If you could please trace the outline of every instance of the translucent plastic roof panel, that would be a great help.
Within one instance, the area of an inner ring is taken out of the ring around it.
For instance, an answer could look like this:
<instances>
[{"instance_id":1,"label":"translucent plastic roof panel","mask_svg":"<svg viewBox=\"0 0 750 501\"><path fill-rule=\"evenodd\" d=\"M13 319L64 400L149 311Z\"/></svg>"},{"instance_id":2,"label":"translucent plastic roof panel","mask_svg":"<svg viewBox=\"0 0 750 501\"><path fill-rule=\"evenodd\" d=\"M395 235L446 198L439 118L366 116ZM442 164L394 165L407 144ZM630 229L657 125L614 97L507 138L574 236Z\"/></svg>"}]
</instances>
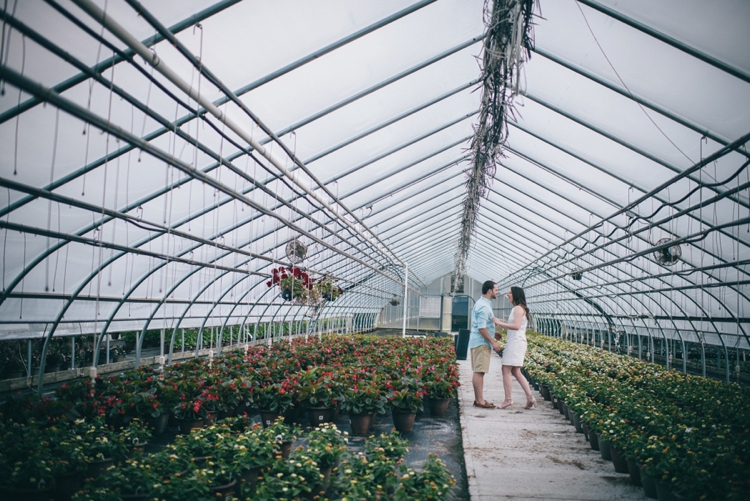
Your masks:
<instances>
[{"instance_id":1,"label":"translucent plastic roof panel","mask_svg":"<svg viewBox=\"0 0 750 501\"><path fill-rule=\"evenodd\" d=\"M272 268L291 264L284 248L294 239L308 247L302 266L316 277L331 275L346 291L343 297L316 310L319 317L377 313L394 295L403 296L407 262L411 294L454 270L468 176L473 166L470 148L480 114L485 1L469 0L275 2L223 0L164 2L125 0L31 0L2 13L5 31L0 59L0 226L3 240L0 339L128 330L252 324L309 318L310 306L286 302L266 283ZM747 347L750 186L746 141L750 138L750 76L748 6L739 0L707 5L696 1L541 0L533 29L534 47L523 68L501 160L480 205L466 267L471 278L523 286L539 321L643 332L656 329L668 336ZM663 262L665 248L681 252L674 262Z\"/></svg>"}]
</instances>

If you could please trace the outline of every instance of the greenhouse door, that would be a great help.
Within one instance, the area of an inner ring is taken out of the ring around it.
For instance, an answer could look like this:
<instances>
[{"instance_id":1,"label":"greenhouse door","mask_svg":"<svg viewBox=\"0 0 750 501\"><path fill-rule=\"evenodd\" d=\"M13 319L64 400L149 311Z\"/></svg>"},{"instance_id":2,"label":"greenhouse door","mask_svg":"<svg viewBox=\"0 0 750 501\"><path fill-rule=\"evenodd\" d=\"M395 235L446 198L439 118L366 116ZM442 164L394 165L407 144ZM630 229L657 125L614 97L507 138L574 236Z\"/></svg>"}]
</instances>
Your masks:
<instances>
[{"instance_id":1,"label":"greenhouse door","mask_svg":"<svg viewBox=\"0 0 750 501\"><path fill-rule=\"evenodd\" d=\"M451 332L456 332L460 329L469 329L469 296L457 296L453 298L452 307Z\"/></svg>"}]
</instances>

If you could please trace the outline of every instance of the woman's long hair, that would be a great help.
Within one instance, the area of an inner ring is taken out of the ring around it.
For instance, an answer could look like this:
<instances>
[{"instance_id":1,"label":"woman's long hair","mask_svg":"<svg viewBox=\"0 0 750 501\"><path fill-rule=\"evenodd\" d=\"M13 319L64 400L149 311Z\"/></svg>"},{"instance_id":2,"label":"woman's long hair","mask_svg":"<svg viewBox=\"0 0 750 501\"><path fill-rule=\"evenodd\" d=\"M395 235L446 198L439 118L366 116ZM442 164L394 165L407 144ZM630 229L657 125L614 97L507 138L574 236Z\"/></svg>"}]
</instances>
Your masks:
<instances>
[{"instance_id":1,"label":"woman's long hair","mask_svg":"<svg viewBox=\"0 0 750 501\"><path fill-rule=\"evenodd\" d=\"M529 309L527 305L524 290L520 287L514 286L510 288L513 298L513 305L516 306L520 305L525 311L527 320L530 324L531 320L531 315Z\"/></svg>"}]
</instances>

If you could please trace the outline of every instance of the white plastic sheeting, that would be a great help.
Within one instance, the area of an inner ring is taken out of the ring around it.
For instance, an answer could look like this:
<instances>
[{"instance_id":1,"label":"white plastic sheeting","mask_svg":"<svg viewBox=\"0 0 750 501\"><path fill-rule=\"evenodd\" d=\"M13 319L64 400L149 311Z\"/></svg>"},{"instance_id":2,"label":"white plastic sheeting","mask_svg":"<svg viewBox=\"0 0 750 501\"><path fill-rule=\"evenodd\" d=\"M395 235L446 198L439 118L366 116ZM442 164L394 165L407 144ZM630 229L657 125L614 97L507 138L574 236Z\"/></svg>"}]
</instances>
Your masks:
<instances>
[{"instance_id":1,"label":"white plastic sheeting","mask_svg":"<svg viewBox=\"0 0 750 501\"><path fill-rule=\"evenodd\" d=\"M332 273L347 292L320 313L331 317L377 312L395 295L403 295L404 263L409 263L410 284L424 285L452 271L460 223L468 145L480 100L478 58L484 29L482 0L273 2L97 0L93 2L130 34L153 49L159 60L293 172L288 178L233 131L128 48L125 42L70 0L9 0L3 14L0 114L0 216L3 285L0 300L0 339L150 328L251 323L263 319L300 319L309 309L284 302L266 283L270 269L286 262L284 245L296 237L310 248L303 266L315 273ZM750 131L750 43L748 2L543 0L534 30L536 47L525 69L505 156L482 207L467 268L471 278L525 286L530 305L540 319L605 325L618 329L646 329L747 348L749 182L744 141ZM683 258L671 268L656 263L652 248L662 237L679 239ZM184 50L164 38L158 25L171 28ZM717 157L679 180L679 175L713 155ZM305 195L300 186L308 186L320 200Z\"/></svg>"}]
</instances>

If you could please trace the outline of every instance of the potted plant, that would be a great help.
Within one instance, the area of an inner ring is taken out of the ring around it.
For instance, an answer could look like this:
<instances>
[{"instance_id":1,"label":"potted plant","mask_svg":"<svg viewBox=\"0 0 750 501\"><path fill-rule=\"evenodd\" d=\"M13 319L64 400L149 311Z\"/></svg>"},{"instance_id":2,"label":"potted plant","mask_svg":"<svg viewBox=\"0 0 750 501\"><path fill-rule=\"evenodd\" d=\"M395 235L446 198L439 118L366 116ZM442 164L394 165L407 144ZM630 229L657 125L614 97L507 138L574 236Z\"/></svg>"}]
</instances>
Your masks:
<instances>
[{"instance_id":1,"label":"potted plant","mask_svg":"<svg viewBox=\"0 0 750 501\"><path fill-rule=\"evenodd\" d=\"M372 437L365 442L364 452L368 458L373 458L379 455L383 455L389 459L395 461L402 459L408 452L409 441L399 436L397 432L393 431L389 434L381 434L378 436Z\"/></svg>"},{"instance_id":2,"label":"potted plant","mask_svg":"<svg viewBox=\"0 0 750 501\"><path fill-rule=\"evenodd\" d=\"M31 420L25 424L0 422L0 436L3 446L0 457L0 498L12 501L46 501L52 496L55 485L54 471L55 463L47 439L41 427L41 423Z\"/></svg>"},{"instance_id":3,"label":"potted plant","mask_svg":"<svg viewBox=\"0 0 750 501\"><path fill-rule=\"evenodd\" d=\"M298 379L299 383L299 389L298 398L299 402L308 408L308 416L312 426L333 421L334 409L338 404L339 394L339 384L334 375L331 371L320 368L309 368L308 370L300 374Z\"/></svg>"},{"instance_id":4,"label":"potted plant","mask_svg":"<svg viewBox=\"0 0 750 501\"><path fill-rule=\"evenodd\" d=\"M148 461L144 461L132 459L128 459L116 468L109 469L98 479L97 483L118 494L121 499L126 500L140 500L153 499L152 495L155 485L160 483L162 480Z\"/></svg>"},{"instance_id":5,"label":"potted plant","mask_svg":"<svg viewBox=\"0 0 750 501\"><path fill-rule=\"evenodd\" d=\"M323 479L316 462L304 453L297 452L285 460L276 461L271 469L264 477L263 483L258 488L254 500L261 501L277 501L281 499L297 500L302 499L311 499L320 492Z\"/></svg>"},{"instance_id":6,"label":"potted plant","mask_svg":"<svg viewBox=\"0 0 750 501\"><path fill-rule=\"evenodd\" d=\"M263 426L267 427L288 410L291 409L294 403L294 395L288 386L283 383L277 383L273 384L268 384L258 389L255 393L255 399L260 410Z\"/></svg>"},{"instance_id":7,"label":"potted plant","mask_svg":"<svg viewBox=\"0 0 750 501\"><path fill-rule=\"evenodd\" d=\"M384 414L388 401L383 387L379 382L373 381L362 380L354 383L350 388L344 390L342 398L342 410L347 411L349 414L351 424L354 435L367 435L372 424L375 414Z\"/></svg>"},{"instance_id":8,"label":"potted plant","mask_svg":"<svg viewBox=\"0 0 750 501\"><path fill-rule=\"evenodd\" d=\"M324 491L327 487L333 467L339 462L346 450L348 440L345 433L342 433L333 423L324 423L317 428L312 430L308 435L308 445L306 451L307 456L314 460L317 464L320 472L323 476L322 485Z\"/></svg>"},{"instance_id":9,"label":"potted plant","mask_svg":"<svg viewBox=\"0 0 750 501\"><path fill-rule=\"evenodd\" d=\"M191 401L184 401L179 403L174 409L174 413L178 426L178 431L183 434L189 434L194 430L204 427L204 422L207 417L207 411L204 406L204 399L196 398Z\"/></svg>"},{"instance_id":10,"label":"potted plant","mask_svg":"<svg viewBox=\"0 0 750 501\"><path fill-rule=\"evenodd\" d=\"M427 393L430 399L429 402L431 415L435 417L445 417L450 400L455 397L458 385L458 371L455 364L441 366L434 366L426 373L424 381Z\"/></svg>"},{"instance_id":11,"label":"potted plant","mask_svg":"<svg viewBox=\"0 0 750 501\"><path fill-rule=\"evenodd\" d=\"M300 433L300 429L289 425L284 422L283 418L279 418L268 426L263 431L263 436L267 440L275 444L276 449L281 457L285 458L289 457L293 442Z\"/></svg>"},{"instance_id":12,"label":"potted plant","mask_svg":"<svg viewBox=\"0 0 750 501\"><path fill-rule=\"evenodd\" d=\"M315 285L322 299L326 301L334 301L343 294L343 289L342 289L336 285L334 280L331 276L326 275L315 283Z\"/></svg>"},{"instance_id":13,"label":"potted plant","mask_svg":"<svg viewBox=\"0 0 750 501\"><path fill-rule=\"evenodd\" d=\"M319 299L318 293L315 289L315 284L308 274L297 268L280 267L272 269L272 279L266 282L267 287L279 286L281 292L282 298L287 301L294 301L299 303L318 302L314 300Z\"/></svg>"},{"instance_id":14,"label":"potted plant","mask_svg":"<svg viewBox=\"0 0 750 501\"><path fill-rule=\"evenodd\" d=\"M135 454L142 454L152 435L150 428L142 421L138 418L134 418L129 421L127 426L120 431L119 438L128 448L131 456Z\"/></svg>"},{"instance_id":15,"label":"potted plant","mask_svg":"<svg viewBox=\"0 0 750 501\"><path fill-rule=\"evenodd\" d=\"M96 418L89 422L82 420L76 422L74 429L76 435L76 439L81 436L80 440L83 445L83 451L85 459L88 464L87 477L96 478L102 474L118 460L126 457L127 453L127 447L122 441L118 440L117 435L110 431L101 418Z\"/></svg>"},{"instance_id":16,"label":"potted plant","mask_svg":"<svg viewBox=\"0 0 750 501\"><path fill-rule=\"evenodd\" d=\"M254 495L260 470L269 466L273 461L276 448L274 440L269 440L257 426L238 435L234 441L233 453L230 459L237 468L237 483L235 491L238 497L243 489L250 498Z\"/></svg>"},{"instance_id":17,"label":"potted plant","mask_svg":"<svg viewBox=\"0 0 750 501\"><path fill-rule=\"evenodd\" d=\"M420 472L415 471L410 468L403 468L398 487L395 492L395 499L399 500L420 499L445 500L449 499L450 490L455 483L455 479L447 469L444 463L433 454L429 454L427 460L424 464Z\"/></svg>"},{"instance_id":18,"label":"potted plant","mask_svg":"<svg viewBox=\"0 0 750 501\"><path fill-rule=\"evenodd\" d=\"M423 410L423 401L424 393L420 382L413 377L403 376L397 383L399 388L392 388L388 395L388 400L390 404L395 428L400 432L404 433L411 432L416 416L417 412Z\"/></svg>"}]
</instances>

